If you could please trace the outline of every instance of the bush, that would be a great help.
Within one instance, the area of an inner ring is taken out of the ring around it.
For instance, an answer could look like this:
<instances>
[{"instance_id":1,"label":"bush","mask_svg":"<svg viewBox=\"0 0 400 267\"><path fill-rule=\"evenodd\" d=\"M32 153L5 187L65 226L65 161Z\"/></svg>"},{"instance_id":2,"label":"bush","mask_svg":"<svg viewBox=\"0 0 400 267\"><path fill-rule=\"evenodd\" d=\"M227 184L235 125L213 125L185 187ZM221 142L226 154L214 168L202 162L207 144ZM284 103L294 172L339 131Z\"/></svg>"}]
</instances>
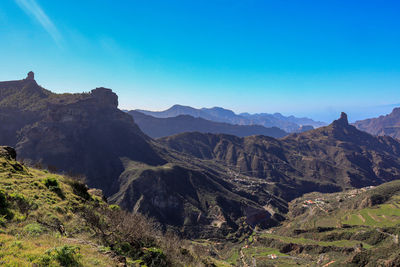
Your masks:
<instances>
[{"instance_id":1,"label":"bush","mask_svg":"<svg viewBox=\"0 0 400 267\"><path fill-rule=\"evenodd\" d=\"M40 224L36 223L31 223L33 224L29 224L24 227L24 231L28 234L32 236L38 236L44 232L44 231L43 227Z\"/></svg>"},{"instance_id":2,"label":"bush","mask_svg":"<svg viewBox=\"0 0 400 267\"><path fill-rule=\"evenodd\" d=\"M37 207L38 206L34 203L26 199L24 195L17 193L13 193L9 195L12 200L23 214L27 214L31 209L36 209Z\"/></svg>"},{"instance_id":3,"label":"bush","mask_svg":"<svg viewBox=\"0 0 400 267\"><path fill-rule=\"evenodd\" d=\"M81 266L80 262L81 254L79 253L80 249L80 248L76 246L65 245L63 246L51 249L46 251L45 255L42 256L40 260L40 265L43 266L53 266L54 261L58 263L62 266L69 267Z\"/></svg>"},{"instance_id":4,"label":"bush","mask_svg":"<svg viewBox=\"0 0 400 267\"><path fill-rule=\"evenodd\" d=\"M1 216L0 217L0 226L4 226L3 227L6 225L7 219L5 217L7 216L3 215Z\"/></svg>"},{"instance_id":5,"label":"bush","mask_svg":"<svg viewBox=\"0 0 400 267\"><path fill-rule=\"evenodd\" d=\"M72 179L71 180L67 182L69 183L73 190L74 194L83 198L86 200L90 200L91 199L91 195L88 193L88 189L87 185L79 181Z\"/></svg>"},{"instance_id":6,"label":"bush","mask_svg":"<svg viewBox=\"0 0 400 267\"><path fill-rule=\"evenodd\" d=\"M46 178L43 182L44 184L47 188L54 187L59 187L59 184L57 179L52 177L50 177Z\"/></svg>"},{"instance_id":7,"label":"bush","mask_svg":"<svg viewBox=\"0 0 400 267\"><path fill-rule=\"evenodd\" d=\"M118 211L122 209L117 205L113 204L111 205L109 205L109 209L114 211Z\"/></svg>"},{"instance_id":8,"label":"bush","mask_svg":"<svg viewBox=\"0 0 400 267\"><path fill-rule=\"evenodd\" d=\"M52 191L57 194L60 198L64 199L65 197L60 187L59 183L57 179L52 177L47 177L43 182L46 187L51 191Z\"/></svg>"},{"instance_id":9,"label":"bush","mask_svg":"<svg viewBox=\"0 0 400 267\"><path fill-rule=\"evenodd\" d=\"M147 265L145 266L168 266L168 263L165 255L161 249L151 247L153 248L149 248L145 249L144 255L141 257L142 261Z\"/></svg>"},{"instance_id":10,"label":"bush","mask_svg":"<svg viewBox=\"0 0 400 267\"><path fill-rule=\"evenodd\" d=\"M4 215L4 218L7 219L11 219L13 218L13 214L9 209L10 205L7 199L7 197L6 193L0 190L0 215Z\"/></svg>"}]
</instances>

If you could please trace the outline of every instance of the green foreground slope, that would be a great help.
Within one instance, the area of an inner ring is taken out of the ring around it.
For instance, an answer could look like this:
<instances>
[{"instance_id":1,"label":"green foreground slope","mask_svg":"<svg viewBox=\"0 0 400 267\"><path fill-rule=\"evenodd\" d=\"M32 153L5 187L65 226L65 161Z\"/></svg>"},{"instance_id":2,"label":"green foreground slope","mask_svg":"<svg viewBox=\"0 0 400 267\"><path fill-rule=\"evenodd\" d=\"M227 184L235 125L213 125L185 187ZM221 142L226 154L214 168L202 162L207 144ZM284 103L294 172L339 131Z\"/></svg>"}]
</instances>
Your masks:
<instances>
[{"instance_id":1,"label":"green foreground slope","mask_svg":"<svg viewBox=\"0 0 400 267\"><path fill-rule=\"evenodd\" d=\"M50 173L46 170L40 170L26 167L15 161L15 151L8 147L0 147L0 266L177 266L189 264L196 264L199 260L194 257L191 252L183 247L181 241L172 236L168 237L160 234L157 230L156 226L143 216L126 213L120 210L118 206L108 204L102 199L101 190L89 190L83 183L61 175Z\"/></svg>"}]
</instances>

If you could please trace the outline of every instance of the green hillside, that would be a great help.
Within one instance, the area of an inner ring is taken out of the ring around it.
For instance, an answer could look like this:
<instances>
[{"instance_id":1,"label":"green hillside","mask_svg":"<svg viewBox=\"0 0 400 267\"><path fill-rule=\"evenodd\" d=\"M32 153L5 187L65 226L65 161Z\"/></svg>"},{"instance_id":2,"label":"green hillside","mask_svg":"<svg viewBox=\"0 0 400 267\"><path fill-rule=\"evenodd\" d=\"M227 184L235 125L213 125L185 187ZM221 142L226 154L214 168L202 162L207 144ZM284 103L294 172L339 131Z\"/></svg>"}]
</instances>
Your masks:
<instances>
[{"instance_id":1,"label":"green hillside","mask_svg":"<svg viewBox=\"0 0 400 267\"><path fill-rule=\"evenodd\" d=\"M161 235L154 224L141 215L128 214L120 210L118 206L109 205L102 199L101 190L89 189L82 183L71 178L51 173L46 170L42 170L26 167L15 161L15 151L7 147L0 147L0 266L176 266L194 264L198 261L189 250L183 247L183 243L177 237Z\"/></svg>"},{"instance_id":2,"label":"green hillside","mask_svg":"<svg viewBox=\"0 0 400 267\"><path fill-rule=\"evenodd\" d=\"M239 246L234 247L225 261L233 265L266 266L400 266L400 247L399 243L400 227L400 181L394 181L375 187L369 187L330 194L312 193L305 195L290 202L287 218L279 227L272 228L266 231L259 231L255 230L249 238Z\"/></svg>"}]
</instances>

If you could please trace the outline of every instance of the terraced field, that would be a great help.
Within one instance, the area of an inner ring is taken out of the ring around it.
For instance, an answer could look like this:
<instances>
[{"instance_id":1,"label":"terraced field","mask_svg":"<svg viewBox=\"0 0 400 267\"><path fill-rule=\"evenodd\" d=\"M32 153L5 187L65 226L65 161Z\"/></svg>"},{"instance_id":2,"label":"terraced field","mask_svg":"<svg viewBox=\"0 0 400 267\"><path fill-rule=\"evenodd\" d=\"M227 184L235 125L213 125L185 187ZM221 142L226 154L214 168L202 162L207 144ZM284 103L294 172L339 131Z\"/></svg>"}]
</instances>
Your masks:
<instances>
[{"instance_id":1,"label":"terraced field","mask_svg":"<svg viewBox=\"0 0 400 267\"><path fill-rule=\"evenodd\" d=\"M219 262L233 266L340 266L400 266L400 247L399 243L400 227L400 181L395 181L376 187L371 187L344 192L329 194L312 193L291 202L288 217L281 226L262 231L255 231L244 241L232 249L229 253L225 253L226 257L220 257Z\"/></svg>"},{"instance_id":2,"label":"terraced field","mask_svg":"<svg viewBox=\"0 0 400 267\"><path fill-rule=\"evenodd\" d=\"M362 209L346 215L342 218L342 223L352 225L365 225L373 227L388 227L397 225L400 221L400 197L396 196L392 203L379 205L375 207Z\"/></svg>"}]
</instances>

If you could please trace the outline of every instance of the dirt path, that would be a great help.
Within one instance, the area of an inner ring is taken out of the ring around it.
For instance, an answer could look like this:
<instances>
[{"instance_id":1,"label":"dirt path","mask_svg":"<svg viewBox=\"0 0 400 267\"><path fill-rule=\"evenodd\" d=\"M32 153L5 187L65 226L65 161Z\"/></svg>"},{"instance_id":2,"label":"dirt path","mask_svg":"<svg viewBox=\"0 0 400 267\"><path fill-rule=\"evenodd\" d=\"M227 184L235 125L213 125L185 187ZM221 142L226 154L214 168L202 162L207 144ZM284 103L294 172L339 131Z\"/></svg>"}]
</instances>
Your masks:
<instances>
[{"instance_id":1,"label":"dirt path","mask_svg":"<svg viewBox=\"0 0 400 267\"><path fill-rule=\"evenodd\" d=\"M366 221L364 217L360 214L357 214L357 216L363 221L361 222L365 222Z\"/></svg>"},{"instance_id":2,"label":"dirt path","mask_svg":"<svg viewBox=\"0 0 400 267\"><path fill-rule=\"evenodd\" d=\"M385 232L378 228L375 230L378 231L378 232L389 236L393 238L393 242L396 244L400 243L399 242L399 236L397 235L392 234L388 233Z\"/></svg>"},{"instance_id":3,"label":"dirt path","mask_svg":"<svg viewBox=\"0 0 400 267\"><path fill-rule=\"evenodd\" d=\"M322 266L325 267L326 267L334 263L335 262L333 259L332 261Z\"/></svg>"},{"instance_id":4,"label":"dirt path","mask_svg":"<svg viewBox=\"0 0 400 267\"><path fill-rule=\"evenodd\" d=\"M381 222L382 220L377 217L377 216L373 214L372 215L369 211L368 214L373 220L377 222Z\"/></svg>"}]
</instances>

